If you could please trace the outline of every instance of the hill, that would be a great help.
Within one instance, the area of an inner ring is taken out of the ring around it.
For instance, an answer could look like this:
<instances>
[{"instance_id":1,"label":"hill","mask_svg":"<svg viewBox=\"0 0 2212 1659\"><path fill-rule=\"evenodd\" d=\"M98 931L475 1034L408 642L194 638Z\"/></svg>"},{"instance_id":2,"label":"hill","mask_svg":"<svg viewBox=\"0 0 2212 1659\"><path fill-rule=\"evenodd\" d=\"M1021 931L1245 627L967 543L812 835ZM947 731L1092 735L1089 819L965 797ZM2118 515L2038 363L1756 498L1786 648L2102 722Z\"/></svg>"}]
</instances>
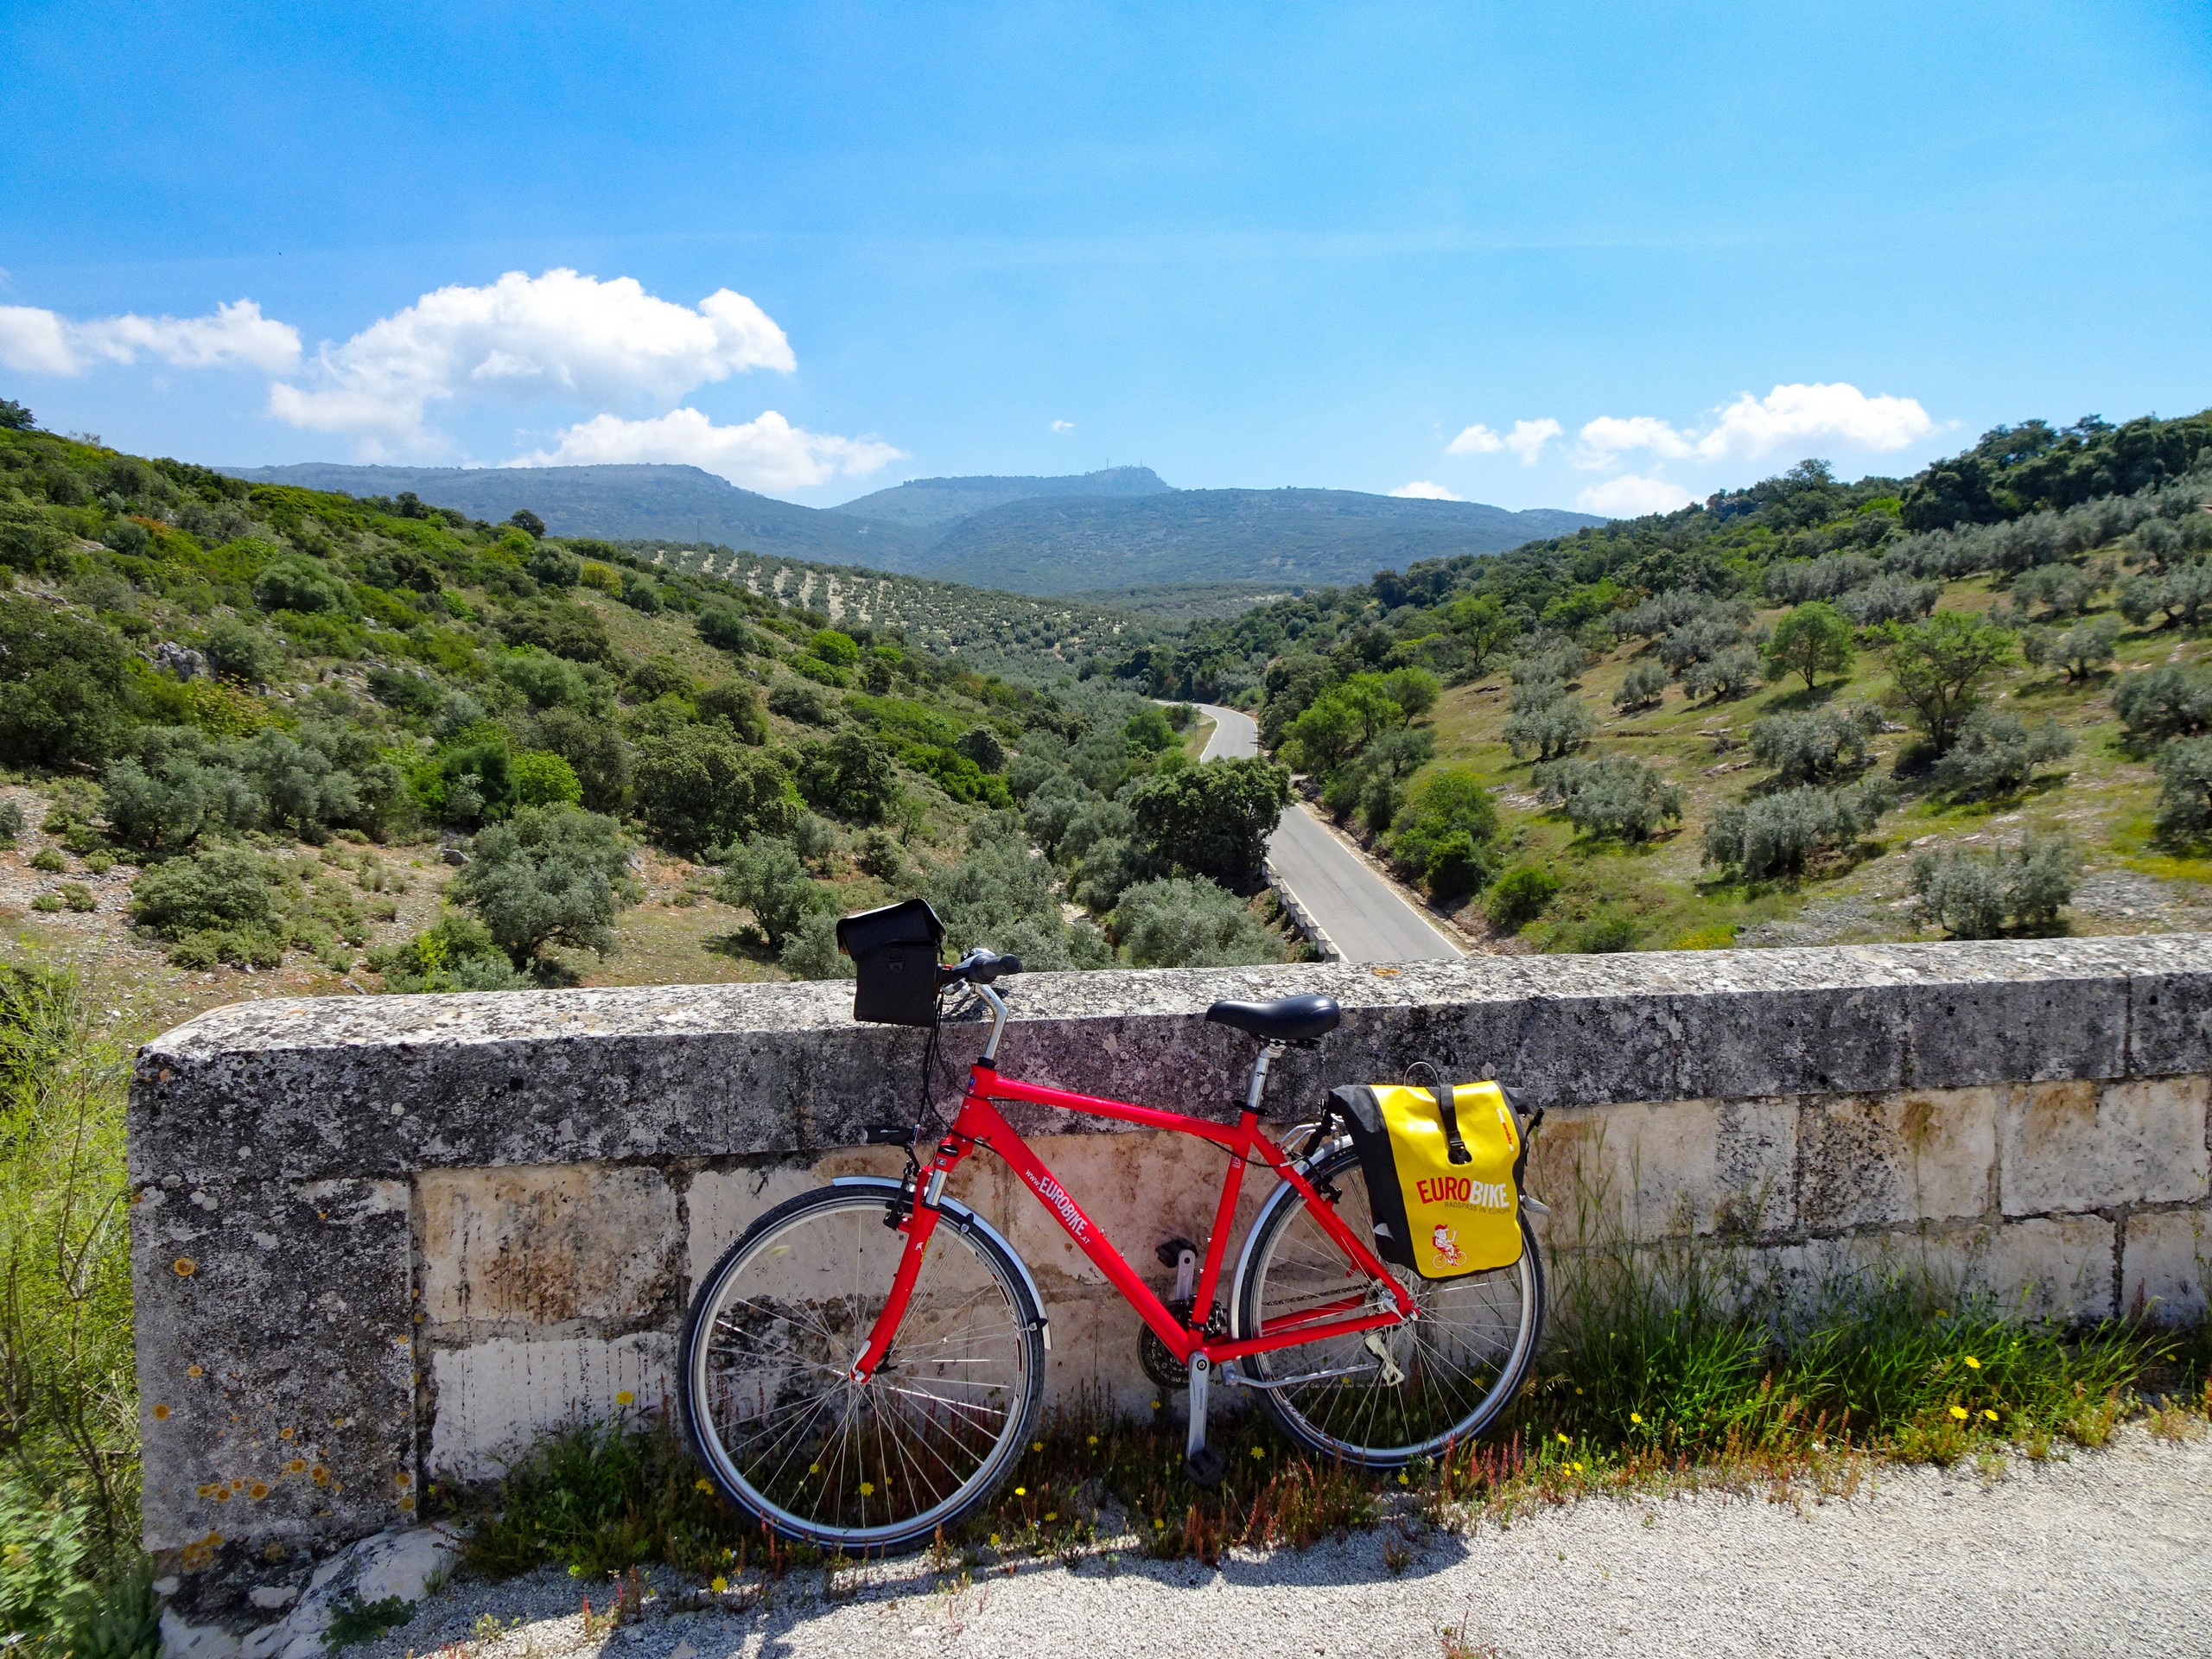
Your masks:
<instances>
[{"instance_id":1,"label":"hill","mask_svg":"<svg viewBox=\"0 0 2212 1659\"><path fill-rule=\"evenodd\" d=\"M728 544L780 556L896 568L919 554L921 542L891 520L853 518L747 492L694 466L651 464L534 467L444 468L304 463L275 467L221 469L235 478L375 499L411 494L425 502L496 523L523 509L535 512L554 534L624 541L660 537Z\"/></svg>"},{"instance_id":2,"label":"hill","mask_svg":"<svg viewBox=\"0 0 2212 1659\"><path fill-rule=\"evenodd\" d=\"M1361 580L1388 565L1497 551L1605 521L1586 515L1545 509L1516 512L1479 504L1402 499L1340 490L1186 490L1133 499L1045 498L1012 503L950 521L911 568L946 580L978 582L1040 594L1138 585L1243 582L1318 585Z\"/></svg>"},{"instance_id":3,"label":"hill","mask_svg":"<svg viewBox=\"0 0 2212 1659\"><path fill-rule=\"evenodd\" d=\"M1112 672L1156 696L1239 701L1260 712L1263 743L1295 765L1337 819L1500 950L1600 950L2202 928L2212 925L2212 411L2188 418L2007 426L1912 478L1840 481L1817 461L1698 505L1482 556L1420 563L1351 587L1277 601L1132 651Z\"/></svg>"},{"instance_id":4,"label":"hill","mask_svg":"<svg viewBox=\"0 0 2212 1659\"><path fill-rule=\"evenodd\" d=\"M1062 478L976 478L915 480L829 510L805 508L739 489L696 467L656 465L527 468L427 468L307 463L280 467L228 469L231 477L390 499L404 494L493 522L526 507L557 535L720 545L778 558L866 567L1039 595L1163 585L1276 588L1357 581L1387 565L1493 551L1605 521L1550 509L1514 512L1478 504L1408 499L1334 490L1174 490L1141 467Z\"/></svg>"},{"instance_id":5,"label":"hill","mask_svg":"<svg viewBox=\"0 0 2212 1659\"><path fill-rule=\"evenodd\" d=\"M1046 599L852 566L782 558L718 545L683 545L638 540L624 549L641 563L714 576L780 603L821 615L829 626L896 632L920 650L1024 683L1046 685L1074 674L1091 658L1124 653L1193 613L1176 607L1156 616L1142 616L1096 599Z\"/></svg>"},{"instance_id":6,"label":"hill","mask_svg":"<svg viewBox=\"0 0 2212 1659\"><path fill-rule=\"evenodd\" d=\"M935 524L992 507L1039 497L1129 497L1167 493L1173 489L1147 467L1122 467L1077 475L949 477L916 480L844 503L830 511L842 514L912 525Z\"/></svg>"}]
</instances>

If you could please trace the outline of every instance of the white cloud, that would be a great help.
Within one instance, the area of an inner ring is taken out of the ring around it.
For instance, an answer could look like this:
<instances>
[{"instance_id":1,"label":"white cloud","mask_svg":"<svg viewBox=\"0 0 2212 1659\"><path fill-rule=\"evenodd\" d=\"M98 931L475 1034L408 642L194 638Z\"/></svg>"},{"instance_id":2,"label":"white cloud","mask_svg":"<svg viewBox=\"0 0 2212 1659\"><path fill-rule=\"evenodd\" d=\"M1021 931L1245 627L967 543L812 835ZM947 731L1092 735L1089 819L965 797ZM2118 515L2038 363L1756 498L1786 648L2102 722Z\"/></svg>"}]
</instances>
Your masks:
<instances>
[{"instance_id":1,"label":"white cloud","mask_svg":"<svg viewBox=\"0 0 2212 1659\"><path fill-rule=\"evenodd\" d=\"M1066 420L1056 419L1050 423L1050 430L1057 434L1069 432L1074 430L1074 423Z\"/></svg>"},{"instance_id":2,"label":"white cloud","mask_svg":"<svg viewBox=\"0 0 2212 1659\"><path fill-rule=\"evenodd\" d=\"M293 326L264 317L256 302L243 300L220 305L207 316L186 318L128 314L78 322L39 308L0 307L0 364L20 371L72 376L101 360L130 365L143 355L178 367L247 366L273 374L289 371L301 359L301 338Z\"/></svg>"},{"instance_id":3,"label":"white cloud","mask_svg":"<svg viewBox=\"0 0 2212 1659\"><path fill-rule=\"evenodd\" d=\"M1614 518L1632 518L1649 513L1671 512L1689 505L1694 498L1681 486L1655 477L1625 474L1586 488L1577 498L1576 505L1584 511Z\"/></svg>"},{"instance_id":4,"label":"white cloud","mask_svg":"<svg viewBox=\"0 0 2212 1659\"><path fill-rule=\"evenodd\" d=\"M1446 453L1455 454L1494 454L1508 450L1518 456L1524 466L1534 466L1545 445L1561 435L1562 429L1555 419L1517 420L1509 433L1500 434L1479 423L1465 428L1446 447Z\"/></svg>"},{"instance_id":5,"label":"white cloud","mask_svg":"<svg viewBox=\"0 0 2212 1659\"><path fill-rule=\"evenodd\" d=\"M1414 480L1389 492L1390 496L1397 498L1452 501L1459 501L1465 499L1441 485L1429 480Z\"/></svg>"},{"instance_id":6,"label":"white cloud","mask_svg":"<svg viewBox=\"0 0 2212 1659\"><path fill-rule=\"evenodd\" d=\"M1742 392L1733 403L1715 410L1713 424L1703 429L1680 429L1655 416L1598 417L1581 428L1577 464L1594 468L1611 465L1620 454L1644 449L1663 459L1757 459L1783 448L1826 442L1878 452L1897 451L1935 433L1936 426L1916 400L1885 395L1869 397L1847 383L1777 385L1764 399Z\"/></svg>"},{"instance_id":7,"label":"white cloud","mask_svg":"<svg viewBox=\"0 0 2212 1659\"><path fill-rule=\"evenodd\" d=\"M481 288L456 285L438 289L317 356L320 385L306 388L280 383L270 387L270 412L294 424L321 430L385 433L416 442L429 403L463 397L527 398L551 395L588 404L649 399L669 403L701 385L759 367L790 373L797 363L785 333L751 299L724 288L690 308L649 295L633 277L603 282L564 268L533 277L515 270Z\"/></svg>"},{"instance_id":8,"label":"white cloud","mask_svg":"<svg viewBox=\"0 0 2212 1659\"><path fill-rule=\"evenodd\" d=\"M1833 440L1876 452L1897 451L1935 433L1936 427L1917 400L1883 395L1870 397L1847 383L1777 385L1764 400L1745 392L1719 412L1718 423L1699 441L1700 454L1709 459L1758 456L1810 440Z\"/></svg>"},{"instance_id":9,"label":"white cloud","mask_svg":"<svg viewBox=\"0 0 2212 1659\"><path fill-rule=\"evenodd\" d=\"M718 426L696 410L683 406L653 419L627 420L605 413L563 431L556 447L506 464L513 466L658 462L691 464L745 487L765 491L799 489L824 483L835 476L862 477L903 456L894 447L877 441L813 433L792 425L773 410L741 425Z\"/></svg>"}]
</instances>

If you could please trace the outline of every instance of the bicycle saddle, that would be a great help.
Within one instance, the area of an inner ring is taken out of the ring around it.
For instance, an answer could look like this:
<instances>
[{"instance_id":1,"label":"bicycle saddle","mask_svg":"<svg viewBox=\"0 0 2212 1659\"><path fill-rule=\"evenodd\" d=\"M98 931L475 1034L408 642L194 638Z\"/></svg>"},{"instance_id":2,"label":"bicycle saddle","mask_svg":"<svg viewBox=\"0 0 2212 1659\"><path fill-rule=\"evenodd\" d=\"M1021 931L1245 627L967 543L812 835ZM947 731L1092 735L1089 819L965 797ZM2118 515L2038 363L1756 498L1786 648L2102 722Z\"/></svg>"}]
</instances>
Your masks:
<instances>
[{"instance_id":1,"label":"bicycle saddle","mask_svg":"<svg viewBox=\"0 0 2212 1659\"><path fill-rule=\"evenodd\" d=\"M1208 1021L1224 1025L1268 1042L1300 1042L1313 1040L1336 1028L1341 1014L1336 1000L1326 995L1310 994L1262 1002L1216 1001L1205 1015Z\"/></svg>"}]
</instances>

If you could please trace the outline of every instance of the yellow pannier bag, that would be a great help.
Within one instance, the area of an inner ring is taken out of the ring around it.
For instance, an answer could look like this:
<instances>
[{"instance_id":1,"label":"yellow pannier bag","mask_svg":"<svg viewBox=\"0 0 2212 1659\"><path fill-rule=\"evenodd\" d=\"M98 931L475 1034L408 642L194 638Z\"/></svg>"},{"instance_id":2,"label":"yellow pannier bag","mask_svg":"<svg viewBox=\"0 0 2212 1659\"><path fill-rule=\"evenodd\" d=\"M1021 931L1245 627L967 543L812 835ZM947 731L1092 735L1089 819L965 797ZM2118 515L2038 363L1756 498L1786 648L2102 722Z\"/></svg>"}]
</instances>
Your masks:
<instances>
[{"instance_id":1,"label":"yellow pannier bag","mask_svg":"<svg viewBox=\"0 0 2212 1659\"><path fill-rule=\"evenodd\" d=\"M1334 1090L1332 1096L1361 1157L1373 1217L1376 1250L1385 1262L1411 1269L1425 1280L1448 1280L1518 1262L1523 1249L1519 1184L1526 1154L1526 1135L1507 1091L1493 1081L1428 1087L1408 1084L1348 1085Z\"/></svg>"}]
</instances>

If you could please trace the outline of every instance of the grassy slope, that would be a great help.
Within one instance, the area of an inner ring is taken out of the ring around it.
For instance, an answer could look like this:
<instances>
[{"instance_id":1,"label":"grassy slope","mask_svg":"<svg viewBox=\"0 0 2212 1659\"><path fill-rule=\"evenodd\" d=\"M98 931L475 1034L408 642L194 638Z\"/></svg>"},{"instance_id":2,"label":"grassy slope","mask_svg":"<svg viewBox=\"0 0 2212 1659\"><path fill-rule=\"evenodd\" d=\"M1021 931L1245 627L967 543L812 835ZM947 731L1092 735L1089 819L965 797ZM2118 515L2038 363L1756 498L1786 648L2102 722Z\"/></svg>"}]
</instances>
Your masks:
<instances>
[{"instance_id":1,"label":"grassy slope","mask_svg":"<svg viewBox=\"0 0 2212 1659\"><path fill-rule=\"evenodd\" d=\"M1641 949L1864 942L1937 937L1915 922L1907 886L1911 849L2012 844L2028 831L2063 831L2088 855L2084 885L2068 916L2074 932L2123 934L2212 925L2212 860L2159 855L2150 847L2155 780L2150 766L2121 751L2109 693L2116 675L2164 662L2197 660L2206 645L2172 629L2123 632L2113 671L2080 683L2018 664L1993 681L1992 694L2032 722L2052 717L2075 740L2074 753L2037 776L2017 799L1953 805L1901 776L1902 800L1852 866L1792 884L1719 883L1700 868L1701 826L1717 806L1744 797L1768 775L1751 761L1746 739L1751 722L1765 713L1885 699L1890 682L1878 658L1862 652L1850 677L1808 694L1796 678L1728 702L1691 702L1673 684L1660 708L1622 715L1611 702L1640 645L1624 645L1584 674L1579 693L1601 723L1588 753L1624 753L1653 765L1684 795L1684 823L1642 849L1587 842L1535 798L1531 762L1515 760L1503 741L1508 683L1503 673L1446 692L1434 712L1441 763L1471 764L1497 791L1509 836L1519 836L1528 855L1552 861L1567 884L1559 901L1518 940L1495 940L1504 950L1563 944L1576 922L1603 906L1624 907L1637 917ZM1948 585L1942 608L1980 611L1993 603L1986 576ZM1911 735L1898 730L1874 740L1875 767L1888 770Z\"/></svg>"}]
</instances>

